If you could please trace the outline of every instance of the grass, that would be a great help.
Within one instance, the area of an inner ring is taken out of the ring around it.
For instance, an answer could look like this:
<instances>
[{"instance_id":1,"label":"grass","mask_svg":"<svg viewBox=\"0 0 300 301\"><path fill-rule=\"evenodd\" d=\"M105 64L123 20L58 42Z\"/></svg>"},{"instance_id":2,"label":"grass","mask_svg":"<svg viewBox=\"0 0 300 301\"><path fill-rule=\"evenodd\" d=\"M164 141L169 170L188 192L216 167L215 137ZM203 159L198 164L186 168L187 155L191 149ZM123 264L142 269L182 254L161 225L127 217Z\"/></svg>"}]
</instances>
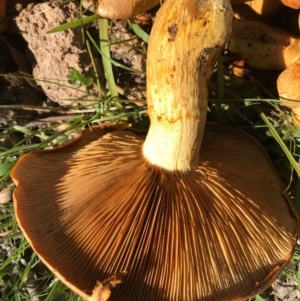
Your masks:
<instances>
[{"instance_id":1,"label":"grass","mask_svg":"<svg viewBox=\"0 0 300 301\"><path fill-rule=\"evenodd\" d=\"M0 133L0 139L9 139L14 134L19 134L23 138L9 148L1 147L0 152L0 191L13 190L13 186L9 176L11 169L19 157L30 151L52 148L62 144L76 136L84 127L104 122L110 122L123 121L131 123L138 128L145 130L149 122L146 115L146 106L138 106L133 102L119 97L114 68L123 68L133 73L141 74L142 70L135 70L110 59L110 40L108 24L107 20L94 16L79 19L52 30L53 32L87 24L92 21L100 23L99 42L95 41L83 26L83 33L85 41L93 62L96 62L91 50L93 46L101 55L107 82L101 82L97 73L94 78L88 78L74 69L70 69L69 81L67 85L79 90L80 86L95 84L98 88L98 95L94 95L94 101L66 107L43 107L19 105L1 105L0 109L11 109L17 111L42 112L46 110L51 115L58 117L57 121L41 126L28 127L22 120L24 116L20 116L18 120L19 125L9 123ZM236 78L228 70L225 57L221 57L211 80L209 92L209 109L208 120L241 128L257 138L268 151L281 177L292 196L296 209L300 214L300 129L293 124L289 110L280 106L279 101L250 76L246 79ZM6 197L0 206L0 300L5 301L17 301L26 300L30 301L83 300L68 289L50 273L31 249L19 229L15 218L13 205ZM298 285L295 289L300 291L300 245L297 244L296 250L291 262L283 272L281 278L287 277L295 281ZM132 20L128 20L130 26L139 39L148 42L148 35ZM254 300L261 301L266 299L258 295ZM55 78L47 80L55 82Z\"/></svg>"}]
</instances>

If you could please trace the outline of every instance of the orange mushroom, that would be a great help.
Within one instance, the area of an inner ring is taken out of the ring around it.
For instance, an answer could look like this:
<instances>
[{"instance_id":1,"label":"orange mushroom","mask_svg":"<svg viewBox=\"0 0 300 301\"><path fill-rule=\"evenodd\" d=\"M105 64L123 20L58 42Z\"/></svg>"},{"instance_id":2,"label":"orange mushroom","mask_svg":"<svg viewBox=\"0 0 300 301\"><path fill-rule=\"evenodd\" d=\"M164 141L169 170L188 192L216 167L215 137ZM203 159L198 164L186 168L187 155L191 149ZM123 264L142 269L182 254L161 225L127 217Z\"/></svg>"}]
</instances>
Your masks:
<instances>
[{"instance_id":1,"label":"orange mushroom","mask_svg":"<svg viewBox=\"0 0 300 301\"><path fill-rule=\"evenodd\" d=\"M232 53L237 54L251 66L258 69L275 70L283 70L299 59L300 55L300 40L299 36L292 34L287 31L276 28L258 21L250 21L238 19L234 19L233 33L228 48Z\"/></svg>"},{"instance_id":2,"label":"orange mushroom","mask_svg":"<svg viewBox=\"0 0 300 301\"><path fill-rule=\"evenodd\" d=\"M300 0L281 0L281 1L284 5L294 9L299 9L300 7Z\"/></svg>"},{"instance_id":3,"label":"orange mushroom","mask_svg":"<svg viewBox=\"0 0 300 301\"><path fill-rule=\"evenodd\" d=\"M295 125L300 126L300 59L299 59L280 74L277 80L277 87L279 95L283 105L292 109L292 117Z\"/></svg>"},{"instance_id":4,"label":"orange mushroom","mask_svg":"<svg viewBox=\"0 0 300 301\"><path fill-rule=\"evenodd\" d=\"M96 4L96 13L103 17L113 19L122 19L131 17L136 14L142 13L160 4L163 0L98 0Z\"/></svg>"},{"instance_id":5,"label":"orange mushroom","mask_svg":"<svg viewBox=\"0 0 300 301\"><path fill-rule=\"evenodd\" d=\"M240 4L234 6L234 10L235 14L236 17L248 20L265 21L267 21L271 19L278 11L282 6L281 1L279 0L252 0L250 1L244 1L244 3L238 3Z\"/></svg>"}]
</instances>

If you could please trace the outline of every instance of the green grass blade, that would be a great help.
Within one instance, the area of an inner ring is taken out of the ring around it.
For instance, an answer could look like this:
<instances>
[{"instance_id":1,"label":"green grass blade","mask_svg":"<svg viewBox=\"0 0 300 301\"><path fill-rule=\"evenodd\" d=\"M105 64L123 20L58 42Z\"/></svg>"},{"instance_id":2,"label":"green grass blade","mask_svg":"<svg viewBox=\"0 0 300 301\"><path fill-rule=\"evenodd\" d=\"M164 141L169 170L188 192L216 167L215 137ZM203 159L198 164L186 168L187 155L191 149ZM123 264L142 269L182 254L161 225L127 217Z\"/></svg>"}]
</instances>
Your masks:
<instances>
[{"instance_id":1,"label":"green grass blade","mask_svg":"<svg viewBox=\"0 0 300 301\"><path fill-rule=\"evenodd\" d=\"M0 175L1 177L8 174L16 162L16 160L13 161L0 164Z\"/></svg>"},{"instance_id":2,"label":"green grass blade","mask_svg":"<svg viewBox=\"0 0 300 301\"><path fill-rule=\"evenodd\" d=\"M128 23L130 27L138 37L140 37L143 41L147 43L149 42L149 38L150 36L133 20L135 19L130 18L128 21Z\"/></svg>"},{"instance_id":3,"label":"green grass blade","mask_svg":"<svg viewBox=\"0 0 300 301\"><path fill-rule=\"evenodd\" d=\"M67 30L73 28L77 27L82 26L95 21L99 19L100 17L100 16L95 14L95 15L90 16L77 19L61 25L55 27L48 31L47 30L47 34L55 33Z\"/></svg>"},{"instance_id":4,"label":"green grass blade","mask_svg":"<svg viewBox=\"0 0 300 301\"><path fill-rule=\"evenodd\" d=\"M268 127L273 136L277 142L280 146L282 150L285 154L289 160L292 166L295 170L297 173L299 177L300 175L300 165L295 159L286 145L279 135L276 130L270 122L266 116L263 112L260 112L260 115L263 120Z\"/></svg>"},{"instance_id":5,"label":"green grass blade","mask_svg":"<svg viewBox=\"0 0 300 301\"><path fill-rule=\"evenodd\" d=\"M300 177L298 174L296 181L296 187L295 200L294 205L297 212L300 218ZM299 283L298 285L300 290L300 270L298 270L297 277L299 277ZM300 162L300 157L298 160L299 164ZM299 260L300 262L300 257ZM300 269L300 266L299 267Z\"/></svg>"},{"instance_id":6,"label":"green grass blade","mask_svg":"<svg viewBox=\"0 0 300 301\"><path fill-rule=\"evenodd\" d=\"M218 95L218 101L216 105L216 111L217 117L220 121L221 117L221 102L223 101L225 92L224 86L225 86L224 80L223 63L222 57L221 55L218 59L217 66L217 75Z\"/></svg>"},{"instance_id":7,"label":"green grass blade","mask_svg":"<svg viewBox=\"0 0 300 301\"><path fill-rule=\"evenodd\" d=\"M91 40L91 41L99 53L101 54L102 58L104 58L110 61L111 65L113 65L120 68L127 70L134 73L141 74L145 74L145 72L141 70L136 69L128 67L113 60L110 56L108 58L106 55L98 46L95 41L90 35L87 31L87 34ZM117 44L115 43L110 43L110 45L115 44ZM121 43L119 42L121 41L117 42L117 43Z\"/></svg>"},{"instance_id":8,"label":"green grass blade","mask_svg":"<svg viewBox=\"0 0 300 301\"><path fill-rule=\"evenodd\" d=\"M10 257L4 261L2 265L0 267L0 271L3 270L3 269L14 261L17 261L17 258L22 255L29 246L29 244L28 242L24 240L20 246L16 249L14 253L12 253Z\"/></svg>"},{"instance_id":9,"label":"green grass blade","mask_svg":"<svg viewBox=\"0 0 300 301\"><path fill-rule=\"evenodd\" d=\"M25 283L25 282L28 277L28 276L33 268L34 267L40 262L40 261L35 253L32 253L30 260L27 264L23 272L23 274L20 280L20 286Z\"/></svg>"},{"instance_id":10,"label":"green grass blade","mask_svg":"<svg viewBox=\"0 0 300 301\"><path fill-rule=\"evenodd\" d=\"M94 57L91 49L90 42L87 38L86 43L87 49L90 57L91 59L92 64L94 72L96 75L96 80L99 96L100 94L101 96L102 90L105 94L106 90L104 86L103 87L100 81L99 76L96 65Z\"/></svg>"},{"instance_id":11,"label":"green grass blade","mask_svg":"<svg viewBox=\"0 0 300 301\"><path fill-rule=\"evenodd\" d=\"M104 18L99 19L100 34L100 48L102 53L101 54L103 53L102 58L104 69L106 76L110 92L112 97L118 97L118 94L116 85L113 73L113 70L111 60L109 43L108 28L108 20Z\"/></svg>"},{"instance_id":12,"label":"green grass blade","mask_svg":"<svg viewBox=\"0 0 300 301\"><path fill-rule=\"evenodd\" d=\"M300 290L300 262L298 262L297 267L298 265L297 274L296 272L297 285L297 289Z\"/></svg>"}]
</instances>

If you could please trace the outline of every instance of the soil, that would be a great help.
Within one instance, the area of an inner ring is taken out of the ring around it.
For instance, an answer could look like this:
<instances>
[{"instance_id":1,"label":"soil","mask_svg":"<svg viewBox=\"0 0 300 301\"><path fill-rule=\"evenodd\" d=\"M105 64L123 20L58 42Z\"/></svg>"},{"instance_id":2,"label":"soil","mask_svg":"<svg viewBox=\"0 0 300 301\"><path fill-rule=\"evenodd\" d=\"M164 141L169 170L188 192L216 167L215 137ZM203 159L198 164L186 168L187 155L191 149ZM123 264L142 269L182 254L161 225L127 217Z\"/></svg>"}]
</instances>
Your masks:
<instances>
[{"instance_id":1,"label":"soil","mask_svg":"<svg viewBox=\"0 0 300 301\"><path fill-rule=\"evenodd\" d=\"M76 90L68 84L67 77L72 67L81 73L83 73L87 76L94 76L91 59L83 42L82 32L80 28L71 29L57 33L47 34L48 31L57 26L80 17L80 13L79 4L72 2L62 5L56 2L47 2L29 6L22 10L16 19L16 23L23 37L26 41L28 46L28 56L32 65L32 74L42 89L49 99L62 105L76 104L71 100L78 99L89 99L88 94L97 93L96 89L93 86L90 91L84 86ZM100 65L96 60L96 66Z\"/></svg>"},{"instance_id":2,"label":"soil","mask_svg":"<svg viewBox=\"0 0 300 301\"><path fill-rule=\"evenodd\" d=\"M0 127L5 130L13 125L19 124L36 126L35 120L51 118L60 117L57 113L26 109L25 106L34 105L43 107L58 106L80 105L88 100L93 101L98 92L95 85L88 87L81 87L77 90L69 86L67 77L72 67L88 76L95 77L90 56L83 41L82 33L80 28L70 29L59 33L47 34L46 32L56 26L80 17L79 5L74 2L61 5L60 1L20 1L12 0L8 9L9 15L15 17L9 24L8 32L0 34L0 73L5 75L0 77L0 105L10 105L17 104L25 107L15 110L10 108L1 109L0 120ZM112 58L119 63L145 73L146 52L147 44L137 39L125 21L111 21L110 25L112 42L111 51ZM120 96L132 100L142 100L146 98L145 91L146 80L144 74L136 74L115 67L115 76ZM300 296L296 283L287 278L276 281L263 295L264 300L273 301L285 300L287 301L298 300ZM8 149L23 138L22 134L13 133L8 135L5 139L0 140L0 147ZM149 33L155 13L151 15L145 15L140 19L144 27ZM100 81L104 79L100 56L95 54L95 60ZM19 70L35 77L36 81L19 77ZM91 32L93 37L97 36L97 27L92 27ZM21 121L17 116L23 116ZM7 200L7 191L4 192Z\"/></svg>"}]
</instances>

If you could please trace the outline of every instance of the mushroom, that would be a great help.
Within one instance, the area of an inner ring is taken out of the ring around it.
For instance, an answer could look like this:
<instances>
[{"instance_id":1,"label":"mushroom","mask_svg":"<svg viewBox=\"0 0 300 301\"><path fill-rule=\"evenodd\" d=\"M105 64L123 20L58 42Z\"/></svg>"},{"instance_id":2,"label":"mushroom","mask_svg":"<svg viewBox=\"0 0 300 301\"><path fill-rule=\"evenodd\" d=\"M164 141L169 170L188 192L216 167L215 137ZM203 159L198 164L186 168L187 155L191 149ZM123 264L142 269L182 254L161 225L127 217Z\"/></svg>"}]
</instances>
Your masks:
<instances>
[{"instance_id":1,"label":"mushroom","mask_svg":"<svg viewBox=\"0 0 300 301\"><path fill-rule=\"evenodd\" d=\"M258 69L277 70L283 70L299 59L300 55L300 38L296 35L291 34L287 31L276 28L261 22L253 21L248 21L235 18L234 23L232 36L228 48L231 52L237 54L251 66Z\"/></svg>"},{"instance_id":2,"label":"mushroom","mask_svg":"<svg viewBox=\"0 0 300 301\"><path fill-rule=\"evenodd\" d=\"M294 9L299 9L300 7L300 0L281 0L281 1L284 5Z\"/></svg>"},{"instance_id":3,"label":"mushroom","mask_svg":"<svg viewBox=\"0 0 300 301\"><path fill-rule=\"evenodd\" d=\"M268 286L282 270L293 254L298 228L298 219L287 194L283 193L283 185L263 148L250 136L240 130L208 123L204 132L207 109L208 80L213 67L224 45L229 39L233 14L228 0L168 0L160 8L150 36L147 64L147 91L148 111L151 123L146 140L132 131L105 127L86 129L78 139L55 149L31 152L20 158L11 173L16 186L14 193L16 218L25 236L38 255L54 274L79 295L90 301L100 300L103 290L99 283L122 271L127 272L121 284L114 288L110 296L111 301L194 301L199 300L212 301L239 300L254 295Z\"/></svg>"},{"instance_id":4,"label":"mushroom","mask_svg":"<svg viewBox=\"0 0 300 301\"><path fill-rule=\"evenodd\" d=\"M281 104L292 109L292 116L294 124L300 127L300 108L299 104L300 100L300 82L299 78L300 74L300 59L299 59L285 70L281 73L277 79L277 88L280 99L284 101Z\"/></svg>"},{"instance_id":5,"label":"mushroom","mask_svg":"<svg viewBox=\"0 0 300 301\"><path fill-rule=\"evenodd\" d=\"M275 70L284 70L279 76L277 80L277 87L279 95L283 105L292 109L292 117L295 125L300 126L300 109L299 105L300 97L299 85L300 85L299 77L300 71L300 37L292 34L288 32L257 21L250 21L235 19L234 22L233 33L228 48L231 52L239 55L248 64L253 67L258 69Z\"/></svg>"},{"instance_id":6,"label":"mushroom","mask_svg":"<svg viewBox=\"0 0 300 301\"><path fill-rule=\"evenodd\" d=\"M162 0L98 0L96 4L96 13L103 17L113 19L122 19L131 17L136 14L142 13L156 6L162 2Z\"/></svg>"},{"instance_id":7,"label":"mushroom","mask_svg":"<svg viewBox=\"0 0 300 301\"><path fill-rule=\"evenodd\" d=\"M252 1L247 1L243 3L240 3L234 6L234 10L235 14L236 17L249 20L264 21L270 20L278 11L282 5L280 1L281 0L250 0Z\"/></svg>"}]
</instances>

